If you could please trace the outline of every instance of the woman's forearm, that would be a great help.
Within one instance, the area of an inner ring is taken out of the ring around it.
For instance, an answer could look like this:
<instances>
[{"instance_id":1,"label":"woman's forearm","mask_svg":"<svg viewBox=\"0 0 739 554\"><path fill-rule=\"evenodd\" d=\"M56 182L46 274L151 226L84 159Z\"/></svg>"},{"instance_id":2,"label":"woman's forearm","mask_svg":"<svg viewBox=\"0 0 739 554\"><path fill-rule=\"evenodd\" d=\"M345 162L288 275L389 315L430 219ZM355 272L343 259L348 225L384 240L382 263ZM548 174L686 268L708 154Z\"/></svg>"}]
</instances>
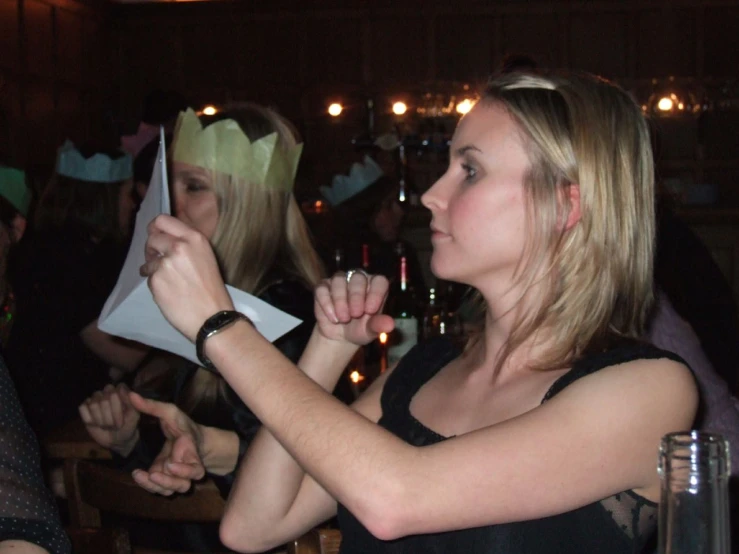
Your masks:
<instances>
[{"instance_id":1,"label":"woman's forearm","mask_svg":"<svg viewBox=\"0 0 739 554\"><path fill-rule=\"evenodd\" d=\"M293 457L333 498L346 505L359 517L362 512L386 509L380 507L386 494L377 488L380 481L392 484L389 473L403 474L412 468L400 463L400 453L412 451L405 443L380 429L365 417L349 409L316 385L330 373L319 369L319 379L312 381L310 372L300 373L268 343L246 323L238 323L227 331L212 338L206 345L206 353L229 383L286 451L282 460L285 465L294 464L287 456ZM258 493L260 480L276 457L277 446L265 438L263 432L253 451L247 452L236 493L232 492L233 511L244 506L253 506L255 512L264 507L255 500L270 495ZM313 335L301 363L309 367L325 368L341 357L345 365L354 352L329 343ZM290 509L298 500L288 492L298 490L303 484L301 468L290 472L289 490L281 489L281 510ZM365 490L377 490L377 506L366 506ZM243 522L246 514L241 511L240 516ZM280 479L284 479L284 473L278 473ZM249 498L248 493L259 495ZM381 481L375 478L383 474Z\"/></svg>"},{"instance_id":2,"label":"woman's forearm","mask_svg":"<svg viewBox=\"0 0 739 554\"><path fill-rule=\"evenodd\" d=\"M259 540L264 542L265 549L271 545L283 542L299 527L300 517L287 517L294 505L306 478L304 470L266 428L262 427L252 442L242 463L235 483L232 489L222 527L222 531L234 546ZM326 342L315 330L298 364L304 373L329 392L333 390L345 367L356 350L354 345L333 345ZM318 485L307 483L304 490L317 492ZM316 519L321 520L332 514L321 514L317 505ZM264 536L265 529L269 529L272 536ZM312 525L305 519L305 526Z\"/></svg>"},{"instance_id":3,"label":"woman's forearm","mask_svg":"<svg viewBox=\"0 0 739 554\"><path fill-rule=\"evenodd\" d=\"M213 427L201 426L202 438L201 452L203 464L207 472L216 475L226 475L233 472L236 468L239 454L239 438L236 432Z\"/></svg>"}]
</instances>

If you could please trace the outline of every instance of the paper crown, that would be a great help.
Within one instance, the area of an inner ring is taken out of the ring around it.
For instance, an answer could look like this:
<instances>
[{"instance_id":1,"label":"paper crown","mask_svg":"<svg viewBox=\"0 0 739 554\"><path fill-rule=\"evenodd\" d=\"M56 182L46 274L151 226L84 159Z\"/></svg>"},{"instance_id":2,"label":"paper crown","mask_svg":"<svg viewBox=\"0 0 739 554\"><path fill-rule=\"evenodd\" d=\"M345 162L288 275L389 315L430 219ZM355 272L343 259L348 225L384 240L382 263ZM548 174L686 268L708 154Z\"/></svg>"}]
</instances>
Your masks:
<instances>
[{"instance_id":1,"label":"paper crown","mask_svg":"<svg viewBox=\"0 0 739 554\"><path fill-rule=\"evenodd\" d=\"M378 164L370 157L366 155L362 164L358 163L353 164L348 175L337 175L333 177L331 187L321 186L320 191L324 197L332 206L336 206L340 204L359 193L378 180L384 173Z\"/></svg>"},{"instance_id":2,"label":"paper crown","mask_svg":"<svg viewBox=\"0 0 739 554\"><path fill-rule=\"evenodd\" d=\"M89 158L84 158L71 141L67 140L58 151L56 172L60 175L84 181L111 183L127 180L132 176L132 159L130 155L126 154L119 158L113 159L109 156L98 152Z\"/></svg>"},{"instance_id":3,"label":"paper crown","mask_svg":"<svg viewBox=\"0 0 739 554\"><path fill-rule=\"evenodd\" d=\"M180 112L174 134L172 155L174 160L206 169L219 172L244 179L247 183L260 184L266 187L290 192L293 185L303 145L299 144L286 152L278 146L278 133L274 132L252 143L235 120L229 119L217 121L204 128L200 120L191 108L184 112Z\"/></svg>"},{"instance_id":4,"label":"paper crown","mask_svg":"<svg viewBox=\"0 0 739 554\"><path fill-rule=\"evenodd\" d=\"M22 170L0 166L0 196L4 197L19 213L25 217L27 216L32 196L31 190L27 186L25 180L25 174Z\"/></svg>"}]
</instances>

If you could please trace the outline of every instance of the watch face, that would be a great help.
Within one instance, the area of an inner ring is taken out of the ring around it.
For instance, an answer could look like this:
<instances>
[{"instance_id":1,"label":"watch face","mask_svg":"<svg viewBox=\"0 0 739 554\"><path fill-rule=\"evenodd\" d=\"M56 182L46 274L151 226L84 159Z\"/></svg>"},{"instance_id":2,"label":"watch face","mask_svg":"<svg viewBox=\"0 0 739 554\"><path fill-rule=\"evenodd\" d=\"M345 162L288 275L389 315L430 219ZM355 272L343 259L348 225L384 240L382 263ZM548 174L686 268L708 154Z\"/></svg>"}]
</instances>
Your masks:
<instances>
[{"instance_id":1,"label":"watch face","mask_svg":"<svg viewBox=\"0 0 739 554\"><path fill-rule=\"evenodd\" d=\"M216 314L211 318L209 327L209 331L220 329L224 325L232 321L238 317L237 313L230 311L223 311Z\"/></svg>"}]
</instances>

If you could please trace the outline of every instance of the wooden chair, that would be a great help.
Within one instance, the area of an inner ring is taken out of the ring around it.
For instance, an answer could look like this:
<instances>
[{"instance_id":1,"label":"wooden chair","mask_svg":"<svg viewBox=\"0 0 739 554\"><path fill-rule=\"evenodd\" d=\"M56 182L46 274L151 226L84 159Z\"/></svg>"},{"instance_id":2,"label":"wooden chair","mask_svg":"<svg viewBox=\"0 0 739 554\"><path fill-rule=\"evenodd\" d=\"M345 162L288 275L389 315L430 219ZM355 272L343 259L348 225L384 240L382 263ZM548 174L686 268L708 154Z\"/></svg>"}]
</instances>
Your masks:
<instances>
[{"instance_id":1,"label":"wooden chair","mask_svg":"<svg viewBox=\"0 0 739 554\"><path fill-rule=\"evenodd\" d=\"M101 528L101 511L127 516L144 518L157 521L180 522L219 522L223 514L225 503L215 485L210 480L195 485L190 493L168 497L152 494L139 487L128 473L87 460L67 459L65 463L65 483L68 496L70 523L70 535L80 535L79 530ZM156 551L140 549L133 547L134 554L142 554ZM112 550L108 552L125 554L125 550ZM97 554L103 554L102 550L88 550Z\"/></svg>"},{"instance_id":2,"label":"wooden chair","mask_svg":"<svg viewBox=\"0 0 739 554\"><path fill-rule=\"evenodd\" d=\"M89 553L104 554L132 554L132 550L128 533L126 530L118 528L113 529L101 528L69 528L65 530L70 539L72 546L72 552L75 554L85 554Z\"/></svg>"},{"instance_id":3,"label":"wooden chair","mask_svg":"<svg viewBox=\"0 0 739 554\"><path fill-rule=\"evenodd\" d=\"M287 544L287 549L286 554L338 554L341 542L341 533L338 529L322 528L314 528L299 538Z\"/></svg>"}]
</instances>

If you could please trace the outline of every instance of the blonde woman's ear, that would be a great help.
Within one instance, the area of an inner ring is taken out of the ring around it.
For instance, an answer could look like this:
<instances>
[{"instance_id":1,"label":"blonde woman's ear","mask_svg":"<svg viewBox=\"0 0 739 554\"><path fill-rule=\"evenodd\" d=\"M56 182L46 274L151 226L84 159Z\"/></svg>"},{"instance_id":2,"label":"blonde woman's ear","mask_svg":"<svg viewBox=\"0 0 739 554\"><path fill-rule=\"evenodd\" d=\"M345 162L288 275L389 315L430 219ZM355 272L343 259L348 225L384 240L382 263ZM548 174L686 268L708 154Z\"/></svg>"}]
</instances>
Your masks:
<instances>
[{"instance_id":1,"label":"blonde woman's ear","mask_svg":"<svg viewBox=\"0 0 739 554\"><path fill-rule=\"evenodd\" d=\"M579 184L573 183L568 186L567 194L570 205L570 210L565 226L565 230L568 230L578 223L581 217L580 200L580 189Z\"/></svg>"}]
</instances>

